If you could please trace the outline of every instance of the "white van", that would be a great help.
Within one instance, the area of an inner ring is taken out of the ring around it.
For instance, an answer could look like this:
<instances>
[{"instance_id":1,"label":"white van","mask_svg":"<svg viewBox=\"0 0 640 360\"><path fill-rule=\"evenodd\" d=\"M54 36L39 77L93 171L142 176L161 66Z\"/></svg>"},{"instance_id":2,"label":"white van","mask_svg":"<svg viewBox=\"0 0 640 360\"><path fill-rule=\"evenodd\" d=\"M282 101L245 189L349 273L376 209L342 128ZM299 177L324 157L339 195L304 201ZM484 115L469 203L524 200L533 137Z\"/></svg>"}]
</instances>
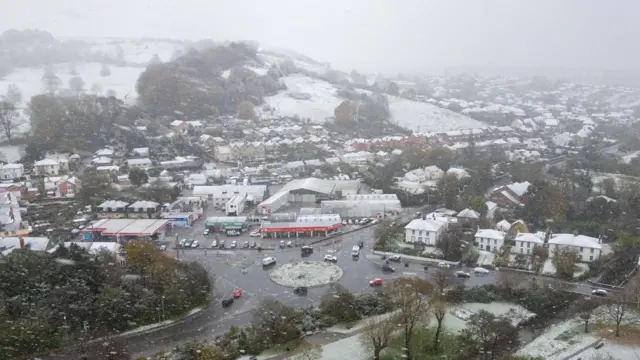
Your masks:
<instances>
[{"instance_id":1,"label":"white van","mask_svg":"<svg viewBox=\"0 0 640 360\"><path fill-rule=\"evenodd\" d=\"M268 266L276 263L276 259L273 257L267 257L262 260L262 265L264 266Z\"/></svg>"},{"instance_id":2,"label":"white van","mask_svg":"<svg viewBox=\"0 0 640 360\"><path fill-rule=\"evenodd\" d=\"M491 272L487 269L481 267L477 267L474 269L474 273L479 274L487 274Z\"/></svg>"},{"instance_id":3,"label":"white van","mask_svg":"<svg viewBox=\"0 0 640 360\"><path fill-rule=\"evenodd\" d=\"M352 256L355 257L359 256L360 248L358 245L354 245L352 249Z\"/></svg>"}]
</instances>

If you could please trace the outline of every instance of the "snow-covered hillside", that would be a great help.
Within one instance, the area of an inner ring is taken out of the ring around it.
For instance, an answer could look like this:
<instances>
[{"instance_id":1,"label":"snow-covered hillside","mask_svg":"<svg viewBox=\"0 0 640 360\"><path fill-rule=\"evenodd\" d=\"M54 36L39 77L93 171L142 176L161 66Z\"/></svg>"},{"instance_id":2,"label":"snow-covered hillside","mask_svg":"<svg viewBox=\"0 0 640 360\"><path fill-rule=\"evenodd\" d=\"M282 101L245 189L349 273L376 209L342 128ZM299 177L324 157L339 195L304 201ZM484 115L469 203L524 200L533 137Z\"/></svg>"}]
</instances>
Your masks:
<instances>
[{"instance_id":1,"label":"snow-covered hillside","mask_svg":"<svg viewBox=\"0 0 640 360\"><path fill-rule=\"evenodd\" d=\"M152 59L157 56L163 62L170 61L197 44L167 40L139 39L124 40L123 39L75 39L83 42L87 53L82 55L85 62L52 64L56 74L61 81L60 92L70 92L69 79L78 75L84 82L84 93L106 95L113 93L127 102L133 102L137 97L135 86L138 78ZM258 75L265 75L270 66L280 64L286 60L291 60L297 68L306 71L307 75L295 74L282 78L288 89L265 99L265 103L271 108L270 115L297 116L310 119L316 123L322 123L334 116L334 109L344 100L336 96L337 90L331 83L315 78L313 74L322 75L331 69L327 65L296 53L283 50L263 50L258 54L265 63L263 67L247 67ZM420 132L437 132L465 128L480 128L486 125L465 116L427 103L417 102L395 97L388 97L392 116L391 121L403 127ZM0 80L0 94L12 83L22 92L23 108L32 96L43 93L42 67L18 68ZM110 75L101 74L102 64L108 64ZM350 75L341 73L346 79ZM359 90L365 94L369 91Z\"/></svg>"},{"instance_id":2,"label":"snow-covered hillside","mask_svg":"<svg viewBox=\"0 0 640 360\"><path fill-rule=\"evenodd\" d=\"M312 122L321 123L334 116L334 110L343 100L336 96L337 89L330 83L302 75L295 74L284 78L287 89L277 95L265 98L266 103L274 110L274 114L289 116L298 116L302 118L310 118ZM474 128L485 128L485 124L460 114L436 106L428 103L413 101L397 97L389 96L389 103L393 122L401 126L417 132L442 132L450 130ZM365 94L369 91L362 90Z\"/></svg>"}]
</instances>

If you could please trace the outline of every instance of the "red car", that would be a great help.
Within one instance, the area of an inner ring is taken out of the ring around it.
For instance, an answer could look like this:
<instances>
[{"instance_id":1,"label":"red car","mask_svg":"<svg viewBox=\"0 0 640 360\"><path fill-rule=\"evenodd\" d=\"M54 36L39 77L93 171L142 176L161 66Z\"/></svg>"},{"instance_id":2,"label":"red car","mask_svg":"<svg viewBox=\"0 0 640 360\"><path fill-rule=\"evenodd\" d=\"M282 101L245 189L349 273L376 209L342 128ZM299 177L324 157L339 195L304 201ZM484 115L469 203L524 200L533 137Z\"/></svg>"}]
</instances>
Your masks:
<instances>
[{"instance_id":1,"label":"red car","mask_svg":"<svg viewBox=\"0 0 640 360\"><path fill-rule=\"evenodd\" d=\"M234 289L233 296L234 298L238 298L241 297L241 291L240 289L236 289L235 291Z\"/></svg>"},{"instance_id":2,"label":"red car","mask_svg":"<svg viewBox=\"0 0 640 360\"><path fill-rule=\"evenodd\" d=\"M382 284L382 279L378 278L375 279L370 281L370 286L381 286Z\"/></svg>"}]
</instances>

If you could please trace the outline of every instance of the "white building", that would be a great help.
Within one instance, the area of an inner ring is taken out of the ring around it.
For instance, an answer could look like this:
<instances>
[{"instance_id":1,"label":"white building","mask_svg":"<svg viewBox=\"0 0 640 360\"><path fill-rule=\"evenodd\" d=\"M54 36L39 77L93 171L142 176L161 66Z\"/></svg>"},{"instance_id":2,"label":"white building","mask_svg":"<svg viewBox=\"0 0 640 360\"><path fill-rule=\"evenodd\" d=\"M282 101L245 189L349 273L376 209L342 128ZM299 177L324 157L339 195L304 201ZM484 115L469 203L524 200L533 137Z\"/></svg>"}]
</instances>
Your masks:
<instances>
[{"instance_id":1,"label":"white building","mask_svg":"<svg viewBox=\"0 0 640 360\"><path fill-rule=\"evenodd\" d=\"M22 177L24 172L24 165L17 163L8 163L0 166L0 179L5 180L13 179Z\"/></svg>"},{"instance_id":2,"label":"white building","mask_svg":"<svg viewBox=\"0 0 640 360\"><path fill-rule=\"evenodd\" d=\"M130 169L141 169L145 170L151 168L152 166L152 161L148 158L140 158L136 159L127 159L126 161Z\"/></svg>"},{"instance_id":3,"label":"white building","mask_svg":"<svg viewBox=\"0 0 640 360\"><path fill-rule=\"evenodd\" d=\"M548 241L549 247L549 257L552 258L555 254L555 252L564 248L568 248L577 252L580 260L586 262L590 262L599 258L602 252L602 248L601 239L583 235L562 233L560 234L552 234Z\"/></svg>"},{"instance_id":4,"label":"white building","mask_svg":"<svg viewBox=\"0 0 640 360\"><path fill-rule=\"evenodd\" d=\"M245 192L234 195L225 205L225 211L228 216L239 216L242 212L244 210L244 206L248 196L246 192Z\"/></svg>"},{"instance_id":5,"label":"white building","mask_svg":"<svg viewBox=\"0 0 640 360\"><path fill-rule=\"evenodd\" d=\"M524 233L518 233L515 238L515 246L511 247L511 252L515 254L522 254L531 255L535 246L543 246L544 240L540 235L542 234Z\"/></svg>"},{"instance_id":6,"label":"white building","mask_svg":"<svg viewBox=\"0 0 640 360\"><path fill-rule=\"evenodd\" d=\"M50 175L55 176L59 175L61 169L61 165L59 161L52 159L43 159L34 163L34 175L41 176Z\"/></svg>"},{"instance_id":7,"label":"white building","mask_svg":"<svg viewBox=\"0 0 640 360\"><path fill-rule=\"evenodd\" d=\"M225 185L211 186L194 186L192 195L208 200L208 203L218 208L224 208L226 203L237 194L246 193L247 197L246 201L254 201L259 202L264 199L264 195L267 189L266 185L243 185L223 184Z\"/></svg>"},{"instance_id":8,"label":"white building","mask_svg":"<svg viewBox=\"0 0 640 360\"><path fill-rule=\"evenodd\" d=\"M476 243L480 250L484 250L489 251L499 250L504 244L504 240L505 234L500 231L492 229L479 229L476 233L474 237Z\"/></svg>"},{"instance_id":9,"label":"white building","mask_svg":"<svg viewBox=\"0 0 640 360\"><path fill-rule=\"evenodd\" d=\"M435 220L430 218L428 219L415 219L405 226L405 243L423 243L428 246L435 246L442 236L442 235L446 229L446 223L441 221Z\"/></svg>"}]
</instances>

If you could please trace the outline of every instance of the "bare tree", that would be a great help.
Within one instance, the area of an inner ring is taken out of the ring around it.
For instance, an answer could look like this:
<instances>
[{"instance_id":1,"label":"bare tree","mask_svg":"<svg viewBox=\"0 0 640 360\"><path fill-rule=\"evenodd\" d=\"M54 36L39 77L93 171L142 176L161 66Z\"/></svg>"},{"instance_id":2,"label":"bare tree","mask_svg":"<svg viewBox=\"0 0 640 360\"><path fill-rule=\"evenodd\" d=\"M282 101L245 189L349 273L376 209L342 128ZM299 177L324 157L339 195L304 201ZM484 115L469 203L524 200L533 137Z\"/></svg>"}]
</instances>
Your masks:
<instances>
[{"instance_id":1,"label":"bare tree","mask_svg":"<svg viewBox=\"0 0 640 360\"><path fill-rule=\"evenodd\" d=\"M433 287L423 279L415 278L398 278L392 282L389 286L384 289L395 308L398 312L397 322L403 328L404 337L405 359L412 360L411 346L411 342L414 330L419 321L426 319L432 304L428 296L433 291Z\"/></svg>"},{"instance_id":2,"label":"bare tree","mask_svg":"<svg viewBox=\"0 0 640 360\"><path fill-rule=\"evenodd\" d=\"M85 83L83 79L82 78L78 76L73 76L75 77L70 78L68 84L70 89L74 91L77 94L83 93L84 89Z\"/></svg>"},{"instance_id":3,"label":"bare tree","mask_svg":"<svg viewBox=\"0 0 640 360\"><path fill-rule=\"evenodd\" d=\"M43 90L50 95L52 95L56 93L62 84L62 82L59 77L55 73L55 69L51 66L46 66L43 71L42 81L43 85Z\"/></svg>"},{"instance_id":4,"label":"bare tree","mask_svg":"<svg viewBox=\"0 0 640 360\"><path fill-rule=\"evenodd\" d=\"M636 300L635 294L631 294L628 289L624 289L608 298L611 301L604 307L604 314L606 319L615 325L615 336L620 337L621 326L623 323L633 323L636 319L633 313L629 313L629 302L632 302Z\"/></svg>"},{"instance_id":5,"label":"bare tree","mask_svg":"<svg viewBox=\"0 0 640 360\"><path fill-rule=\"evenodd\" d=\"M20 89L14 84L10 84L7 88L7 92L3 98L7 101L16 105L20 104L22 101L22 95Z\"/></svg>"},{"instance_id":6,"label":"bare tree","mask_svg":"<svg viewBox=\"0 0 640 360\"><path fill-rule=\"evenodd\" d=\"M439 295L443 295L446 288L454 282L452 274L450 272L440 268L436 270L433 278L433 282L435 286L435 288Z\"/></svg>"},{"instance_id":7,"label":"bare tree","mask_svg":"<svg viewBox=\"0 0 640 360\"><path fill-rule=\"evenodd\" d=\"M367 320L365 331L360 335L360 341L363 346L373 351L374 356L374 360L379 360L381 351L387 347L392 333L395 328L395 322L391 319L378 320L374 319Z\"/></svg>"},{"instance_id":8,"label":"bare tree","mask_svg":"<svg viewBox=\"0 0 640 360\"><path fill-rule=\"evenodd\" d=\"M598 302L592 298L583 298L578 305L578 314L579 318L583 321L584 325L584 332L587 333L589 332L589 325L594 313L595 308L598 306Z\"/></svg>"},{"instance_id":9,"label":"bare tree","mask_svg":"<svg viewBox=\"0 0 640 360\"><path fill-rule=\"evenodd\" d=\"M442 300L437 300L434 304L432 311L437 323L436 331L434 337L433 348L436 353L439 351L439 337L442 331L444 318L445 318L447 310L446 305Z\"/></svg>"},{"instance_id":10,"label":"bare tree","mask_svg":"<svg viewBox=\"0 0 640 360\"><path fill-rule=\"evenodd\" d=\"M462 336L466 343L467 358L478 358L486 360L502 359L506 355L516 350L519 346L518 331L507 317L497 317L485 310L481 310L472 315L467 323L467 327L462 332Z\"/></svg>"},{"instance_id":11,"label":"bare tree","mask_svg":"<svg viewBox=\"0 0 640 360\"><path fill-rule=\"evenodd\" d=\"M15 104L7 101L0 101L0 128L7 139L7 140L11 141L13 137L14 130L23 124L24 120L20 116Z\"/></svg>"}]
</instances>

